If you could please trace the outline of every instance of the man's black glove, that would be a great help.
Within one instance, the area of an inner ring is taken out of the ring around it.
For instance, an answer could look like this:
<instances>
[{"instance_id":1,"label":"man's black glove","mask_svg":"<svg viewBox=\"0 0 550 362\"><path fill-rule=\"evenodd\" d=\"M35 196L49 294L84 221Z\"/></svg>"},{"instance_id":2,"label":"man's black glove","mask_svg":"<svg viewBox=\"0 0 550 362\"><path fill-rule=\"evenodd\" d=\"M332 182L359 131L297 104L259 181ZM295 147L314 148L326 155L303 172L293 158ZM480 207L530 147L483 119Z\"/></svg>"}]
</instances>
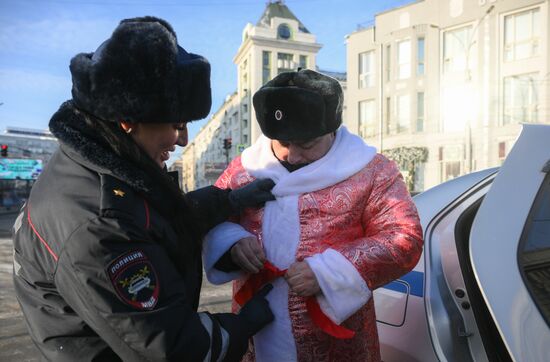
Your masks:
<instances>
[{"instance_id":1,"label":"man's black glove","mask_svg":"<svg viewBox=\"0 0 550 362\"><path fill-rule=\"evenodd\" d=\"M213 315L224 329L229 333L229 346L225 357L223 361L225 362L240 361L246 352L248 345L248 340L261 329L274 320L274 316L265 297L273 288L272 284L267 284L250 300L243 306L237 315L229 313L217 314Z\"/></svg>"},{"instance_id":2,"label":"man's black glove","mask_svg":"<svg viewBox=\"0 0 550 362\"><path fill-rule=\"evenodd\" d=\"M257 179L249 184L238 189L232 190L229 194L229 200L233 209L239 211L246 207L260 207L267 201L275 200L275 198L271 192L271 190L275 184L271 179Z\"/></svg>"}]
</instances>

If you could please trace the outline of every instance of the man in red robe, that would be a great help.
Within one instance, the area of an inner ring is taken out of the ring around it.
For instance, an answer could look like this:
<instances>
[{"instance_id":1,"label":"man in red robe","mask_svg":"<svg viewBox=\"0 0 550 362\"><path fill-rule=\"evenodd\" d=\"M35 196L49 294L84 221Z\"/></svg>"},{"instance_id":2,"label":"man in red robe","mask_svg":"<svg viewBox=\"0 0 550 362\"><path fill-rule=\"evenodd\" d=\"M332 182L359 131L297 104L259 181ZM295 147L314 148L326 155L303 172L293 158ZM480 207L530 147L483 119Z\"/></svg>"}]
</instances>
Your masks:
<instances>
[{"instance_id":1,"label":"man in red robe","mask_svg":"<svg viewBox=\"0 0 550 362\"><path fill-rule=\"evenodd\" d=\"M275 321L255 336L245 360L270 361L380 361L380 355L372 291L409 272L417 263L422 251L422 231L416 209L395 163L387 159L342 125L343 91L336 80L311 70L302 70L281 74L263 86L253 97L257 119L264 135L232 162L218 180L215 186L236 189L258 178L272 178L276 184L272 191L277 200L267 202L264 209L244 209L234 223L224 223L212 230L207 237L204 249L205 268L210 281L217 284L234 280L234 299L239 302L264 282L271 281L274 287L267 298L275 316Z\"/></svg>"}]
</instances>

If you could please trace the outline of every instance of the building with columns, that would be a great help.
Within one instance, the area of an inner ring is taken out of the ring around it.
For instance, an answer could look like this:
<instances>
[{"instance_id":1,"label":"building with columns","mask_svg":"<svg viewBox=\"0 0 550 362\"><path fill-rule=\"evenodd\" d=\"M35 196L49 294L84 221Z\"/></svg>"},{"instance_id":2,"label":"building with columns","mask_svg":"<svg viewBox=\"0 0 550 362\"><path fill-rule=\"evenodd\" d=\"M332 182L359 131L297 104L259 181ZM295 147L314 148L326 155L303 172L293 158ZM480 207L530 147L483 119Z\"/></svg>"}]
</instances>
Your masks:
<instances>
[{"instance_id":1,"label":"building with columns","mask_svg":"<svg viewBox=\"0 0 550 362\"><path fill-rule=\"evenodd\" d=\"M261 86L281 72L293 71L299 68L317 69L316 56L322 45L317 43L316 39L282 1L278 0L269 2L256 25L248 23L242 33L242 42L233 60L238 69L237 91L226 97L224 104L219 108L198 133L195 138L184 150L181 157L182 163L182 182L184 190L188 191L214 183L230 161L256 140L261 134L252 104L252 96ZM346 89L346 73L320 71L339 80L344 90Z\"/></svg>"},{"instance_id":2,"label":"building with columns","mask_svg":"<svg viewBox=\"0 0 550 362\"><path fill-rule=\"evenodd\" d=\"M378 14L372 27L358 30L347 36L347 126L381 151L423 150L428 154L424 162L416 162L413 168L414 191L420 191L460 175L477 170L500 165L510 150L521 129L521 123L550 123L549 1L537 0L423 0Z\"/></svg>"}]
</instances>

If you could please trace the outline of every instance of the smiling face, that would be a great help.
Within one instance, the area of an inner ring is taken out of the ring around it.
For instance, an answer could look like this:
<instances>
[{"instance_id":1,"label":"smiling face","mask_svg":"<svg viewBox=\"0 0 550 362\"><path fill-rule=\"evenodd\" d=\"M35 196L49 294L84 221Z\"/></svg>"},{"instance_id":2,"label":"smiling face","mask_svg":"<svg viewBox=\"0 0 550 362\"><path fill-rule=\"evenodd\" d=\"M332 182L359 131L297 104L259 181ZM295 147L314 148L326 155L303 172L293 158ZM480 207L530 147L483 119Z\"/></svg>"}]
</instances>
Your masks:
<instances>
[{"instance_id":1,"label":"smiling face","mask_svg":"<svg viewBox=\"0 0 550 362\"><path fill-rule=\"evenodd\" d=\"M132 130L129 133L137 144L162 168L165 166L165 162L170 158L170 152L176 151L175 145L183 146L187 145L187 130L186 123L132 123L122 122L121 125L125 131Z\"/></svg>"},{"instance_id":2,"label":"smiling face","mask_svg":"<svg viewBox=\"0 0 550 362\"><path fill-rule=\"evenodd\" d=\"M301 141L292 141L288 142L286 141L272 140L272 148L275 155L280 161L287 162L292 165L308 164L320 159L329 151L333 143L335 137L335 133L330 133L311 140Z\"/></svg>"}]
</instances>

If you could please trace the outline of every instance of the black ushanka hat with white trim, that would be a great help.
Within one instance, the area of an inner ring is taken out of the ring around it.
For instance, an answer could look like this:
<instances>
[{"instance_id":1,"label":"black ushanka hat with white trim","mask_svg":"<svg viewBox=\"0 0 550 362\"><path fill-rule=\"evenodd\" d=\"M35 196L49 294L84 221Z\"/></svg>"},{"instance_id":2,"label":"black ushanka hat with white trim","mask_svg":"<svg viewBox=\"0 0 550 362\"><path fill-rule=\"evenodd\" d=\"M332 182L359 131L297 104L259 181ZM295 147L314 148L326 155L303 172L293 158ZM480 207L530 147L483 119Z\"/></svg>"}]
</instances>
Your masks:
<instances>
[{"instance_id":1,"label":"black ushanka hat with white trim","mask_svg":"<svg viewBox=\"0 0 550 362\"><path fill-rule=\"evenodd\" d=\"M208 115L211 106L210 63L203 57L186 51L178 45L176 35L169 23L162 19L148 16L122 20L111 36L93 53L80 53L71 60L70 68L73 82L72 92L74 104L79 108L104 120L116 122L178 123L201 119Z\"/></svg>"},{"instance_id":2,"label":"black ushanka hat with white trim","mask_svg":"<svg viewBox=\"0 0 550 362\"><path fill-rule=\"evenodd\" d=\"M253 102L258 122L263 133L269 138L284 141L309 140L336 131L342 122L343 92L339 82L333 78L308 69L295 72L288 72L282 73L267 83L256 92L253 97Z\"/></svg>"}]
</instances>

